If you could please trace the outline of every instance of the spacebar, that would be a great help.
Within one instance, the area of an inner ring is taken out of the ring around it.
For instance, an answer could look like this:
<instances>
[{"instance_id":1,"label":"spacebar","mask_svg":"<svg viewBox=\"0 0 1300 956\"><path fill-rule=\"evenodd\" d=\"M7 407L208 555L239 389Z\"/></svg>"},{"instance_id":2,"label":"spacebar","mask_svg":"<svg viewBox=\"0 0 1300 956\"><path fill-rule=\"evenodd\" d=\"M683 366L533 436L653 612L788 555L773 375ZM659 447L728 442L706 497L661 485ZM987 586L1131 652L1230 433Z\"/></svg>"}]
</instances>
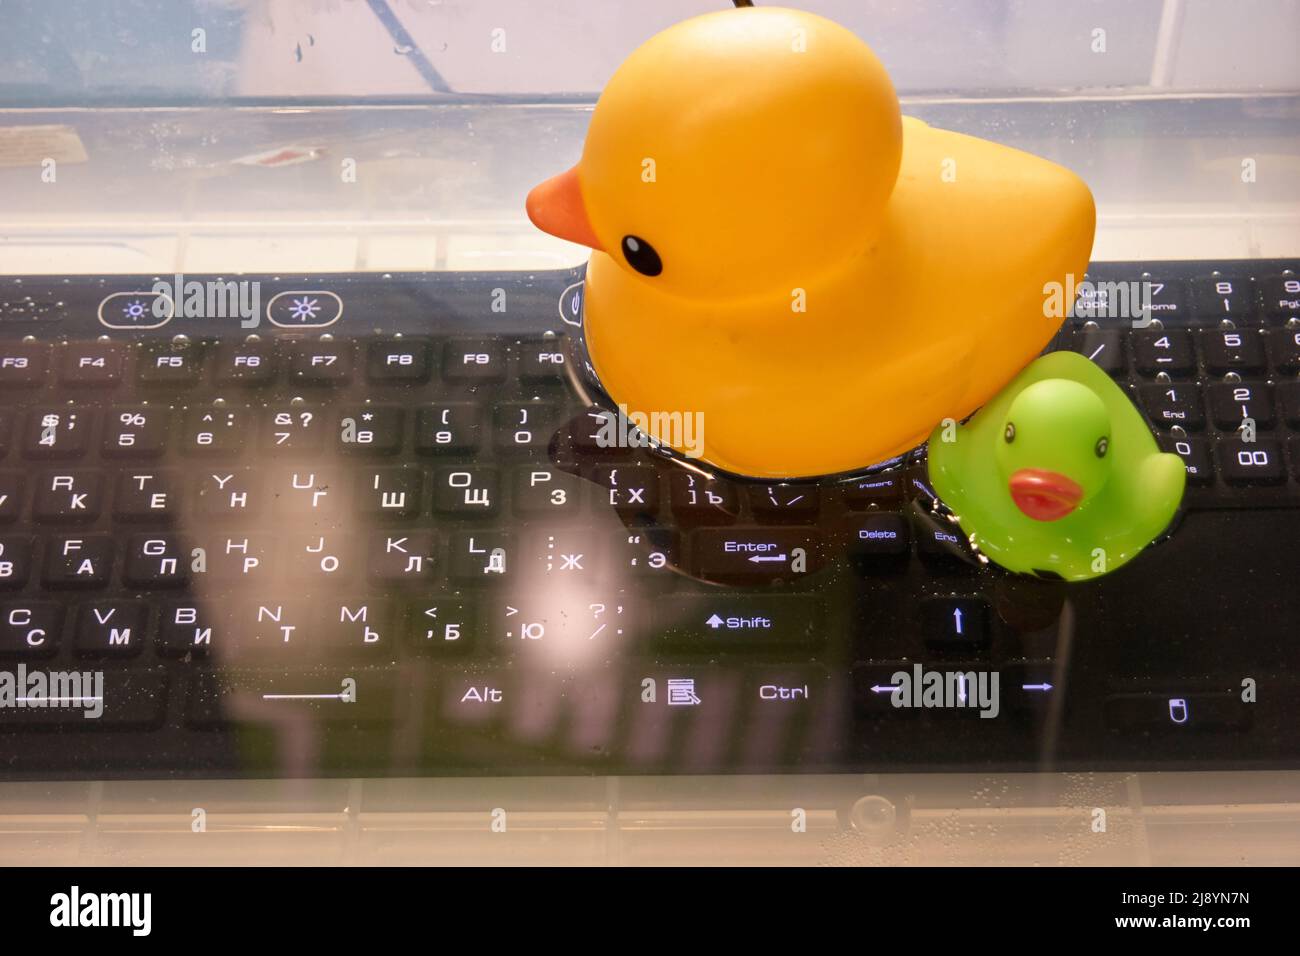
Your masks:
<instances>
[{"instance_id":1,"label":"spacebar","mask_svg":"<svg viewBox=\"0 0 1300 956\"><path fill-rule=\"evenodd\" d=\"M186 713L186 724L197 727L211 727L235 723L273 724L301 720L346 724L378 724L396 722L404 695L398 694L399 674L396 669L341 668L334 670L294 672L276 671L211 672L195 675L190 684Z\"/></svg>"}]
</instances>

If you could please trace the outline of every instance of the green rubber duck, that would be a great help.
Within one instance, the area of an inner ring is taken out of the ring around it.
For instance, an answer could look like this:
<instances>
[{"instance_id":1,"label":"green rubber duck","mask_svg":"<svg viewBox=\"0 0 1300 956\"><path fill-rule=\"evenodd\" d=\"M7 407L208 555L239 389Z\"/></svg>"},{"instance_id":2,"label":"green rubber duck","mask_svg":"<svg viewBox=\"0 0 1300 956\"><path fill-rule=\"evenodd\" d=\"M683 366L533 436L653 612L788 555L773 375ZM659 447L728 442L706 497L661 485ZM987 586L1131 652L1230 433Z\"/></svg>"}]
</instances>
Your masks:
<instances>
[{"instance_id":1,"label":"green rubber duck","mask_svg":"<svg viewBox=\"0 0 1300 956\"><path fill-rule=\"evenodd\" d=\"M1186 478L1185 465L1177 455L1160 452L1146 423L1118 385L1088 358L1065 350L1038 357L963 426L949 421L934 429L928 445L929 476L938 496L954 513L962 529L990 560L1012 571L1079 581L1097 577L1124 565L1168 526L1182 499Z\"/></svg>"}]
</instances>

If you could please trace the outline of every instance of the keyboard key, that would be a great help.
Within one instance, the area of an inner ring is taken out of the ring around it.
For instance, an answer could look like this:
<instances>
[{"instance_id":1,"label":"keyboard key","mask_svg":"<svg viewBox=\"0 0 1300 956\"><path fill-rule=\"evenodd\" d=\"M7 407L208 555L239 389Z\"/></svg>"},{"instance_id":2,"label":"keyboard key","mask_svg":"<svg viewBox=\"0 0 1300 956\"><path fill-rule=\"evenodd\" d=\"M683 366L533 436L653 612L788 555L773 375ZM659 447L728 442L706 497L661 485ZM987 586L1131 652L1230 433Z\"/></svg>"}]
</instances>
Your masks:
<instances>
[{"instance_id":1,"label":"keyboard key","mask_svg":"<svg viewBox=\"0 0 1300 956\"><path fill-rule=\"evenodd\" d=\"M711 653L733 649L814 649L825 642L824 605L820 599L802 595L741 595L725 594L683 597L673 602L672 607L660 609L657 620L655 645L661 649Z\"/></svg>"},{"instance_id":2,"label":"keyboard key","mask_svg":"<svg viewBox=\"0 0 1300 956\"><path fill-rule=\"evenodd\" d=\"M436 469L434 475L434 494L433 509L435 513L456 516L491 516L496 514L500 506L499 474L496 468L484 466L473 466L461 468L446 467Z\"/></svg>"},{"instance_id":3,"label":"keyboard key","mask_svg":"<svg viewBox=\"0 0 1300 956\"><path fill-rule=\"evenodd\" d=\"M479 642L473 605L463 600L448 598L433 598L409 603L406 613L406 638L408 646L420 653L441 656L456 656L471 652Z\"/></svg>"},{"instance_id":4,"label":"keyboard key","mask_svg":"<svg viewBox=\"0 0 1300 956\"><path fill-rule=\"evenodd\" d=\"M101 387L117 385L121 380L124 361L123 347L120 343L98 342L68 343L60 349L60 380L62 384L77 387Z\"/></svg>"},{"instance_id":5,"label":"keyboard key","mask_svg":"<svg viewBox=\"0 0 1300 956\"><path fill-rule=\"evenodd\" d=\"M456 338L448 341L443 354L443 377L450 382L476 384L499 382L505 380L505 348L499 340L487 339L470 339Z\"/></svg>"},{"instance_id":6,"label":"keyboard key","mask_svg":"<svg viewBox=\"0 0 1300 956\"><path fill-rule=\"evenodd\" d=\"M59 707L44 706L0 709L0 724L11 729L58 726L60 732L82 730L152 730L162 725L167 702L168 678L163 670L134 671L118 669L104 669L90 685L83 681L81 687L70 686L76 693Z\"/></svg>"},{"instance_id":7,"label":"keyboard key","mask_svg":"<svg viewBox=\"0 0 1300 956\"><path fill-rule=\"evenodd\" d=\"M43 382L48 363L49 345L41 343L0 342L0 388L30 390L38 388Z\"/></svg>"},{"instance_id":8,"label":"keyboard key","mask_svg":"<svg viewBox=\"0 0 1300 956\"><path fill-rule=\"evenodd\" d=\"M366 668L335 672L318 670L286 672L280 669L264 671L202 672L193 675L187 694L186 724L198 728L212 728L232 724L265 725L273 729L284 723L297 727L306 719L324 724L379 725L400 721L410 693L399 693L400 676L396 670Z\"/></svg>"},{"instance_id":9,"label":"keyboard key","mask_svg":"<svg viewBox=\"0 0 1300 956\"><path fill-rule=\"evenodd\" d=\"M1173 376L1189 375L1195 368L1195 358L1190 337L1185 330L1138 330L1130 334L1130 344L1133 354L1134 365L1141 374L1152 375L1163 372Z\"/></svg>"},{"instance_id":10,"label":"keyboard key","mask_svg":"<svg viewBox=\"0 0 1300 956\"><path fill-rule=\"evenodd\" d=\"M1260 280L1261 296L1265 315L1276 323L1280 324L1293 317L1300 318L1300 277L1292 273L1267 276Z\"/></svg>"},{"instance_id":11,"label":"keyboard key","mask_svg":"<svg viewBox=\"0 0 1300 956\"><path fill-rule=\"evenodd\" d=\"M334 518L342 512L345 494L341 471L328 466L316 467L304 463L302 467L277 471L272 475L271 494L274 513L279 517L318 522Z\"/></svg>"},{"instance_id":12,"label":"keyboard key","mask_svg":"<svg viewBox=\"0 0 1300 956\"><path fill-rule=\"evenodd\" d=\"M403 409L396 406L367 404L356 406L348 406L339 410L336 419L337 450L346 455L389 456L397 454L403 448L405 418Z\"/></svg>"},{"instance_id":13,"label":"keyboard key","mask_svg":"<svg viewBox=\"0 0 1300 956\"><path fill-rule=\"evenodd\" d=\"M187 408L184 413L180 444L180 449L187 454L216 457L233 457L241 454L247 445L250 433L251 415L247 409L240 406L215 404Z\"/></svg>"},{"instance_id":14,"label":"keyboard key","mask_svg":"<svg viewBox=\"0 0 1300 956\"><path fill-rule=\"evenodd\" d=\"M810 524L816 522L820 508L820 488L816 485L777 484L762 486L749 486L747 490L749 502L756 521L781 524Z\"/></svg>"},{"instance_id":15,"label":"keyboard key","mask_svg":"<svg viewBox=\"0 0 1300 956\"><path fill-rule=\"evenodd\" d=\"M1086 329L1074 332L1071 346L1072 350L1088 358L1109 374L1114 375L1121 374L1125 368L1122 338L1122 333L1116 329Z\"/></svg>"},{"instance_id":16,"label":"keyboard key","mask_svg":"<svg viewBox=\"0 0 1300 956\"><path fill-rule=\"evenodd\" d=\"M0 589L18 589L25 585L30 575L34 545L32 537L25 535L2 535L0 539Z\"/></svg>"},{"instance_id":17,"label":"keyboard key","mask_svg":"<svg viewBox=\"0 0 1300 956\"><path fill-rule=\"evenodd\" d=\"M1277 385L1277 395L1282 417L1289 428L1300 429L1300 381L1292 381Z\"/></svg>"},{"instance_id":18,"label":"keyboard key","mask_svg":"<svg viewBox=\"0 0 1300 956\"><path fill-rule=\"evenodd\" d=\"M1110 696L1105 702L1105 717L1107 725L1114 732L1147 734L1240 731L1248 729L1251 723L1252 705L1243 703L1235 691L1211 693L1131 694Z\"/></svg>"},{"instance_id":19,"label":"keyboard key","mask_svg":"<svg viewBox=\"0 0 1300 956\"><path fill-rule=\"evenodd\" d=\"M332 386L346 384L351 380L353 349L351 343L326 340L298 344L290 353L289 369L291 382L305 385Z\"/></svg>"},{"instance_id":20,"label":"keyboard key","mask_svg":"<svg viewBox=\"0 0 1300 956\"><path fill-rule=\"evenodd\" d=\"M987 645L989 638L989 623L990 609L987 602L973 598L935 598L922 602L920 610L920 616L923 638L928 645L937 650L967 652Z\"/></svg>"},{"instance_id":21,"label":"keyboard key","mask_svg":"<svg viewBox=\"0 0 1300 956\"><path fill-rule=\"evenodd\" d=\"M1261 438L1253 442L1243 442L1239 437L1223 436L1219 444L1219 465L1225 480L1232 484L1247 485L1266 485L1282 483L1285 479L1285 474L1280 443L1274 440Z\"/></svg>"},{"instance_id":22,"label":"keyboard key","mask_svg":"<svg viewBox=\"0 0 1300 956\"><path fill-rule=\"evenodd\" d=\"M1174 435L1162 434L1156 436L1158 445L1162 451L1179 455L1183 459L1187 472L1187 483L1194 485L1207 485L1213 481L1214 471L1208 443L1205 439Z\"/></svg>"},{"instance_id":23,"label":"keyboard key","mask_svg":"<svg viewBox=\"0 0 1300 956\"><path fill-rule=\"evenodd\" d=\"M18 600L0 603L0 657L41 658L52 656L57 650L61 639L65 610L61 604L40 601ZM0 707L0 714L6 709Z\"/></svg>"},{"instance_id":24,"label":"keyboard key","mask_svg":"<svg viewBox=\"0 0 1300 956\"><path fill-rule=\"evenodd\" d=\"M255 584L269 582L274 561L275 541L273 536L265 534L250 535L236 534L204 539L204 573L217 583L228 586L232 584L245 589Z\"/></svg>"},{"instance_id":25,"label":"keyboard key","mask_svg":"<svg viewBox=\"0 0 1300 956\"><path fill-rule=\"evenodd\" d=\"M538 576L548 586L552 583L564 587L593 580L605 564L602 543L592 531L584 528L560 525L541 532L530 533L525 538L525 555L534 561Z\"/></svg>"},{"instance_id":26,"label":"keyboard key","mask_svg":"<svg viewBox=\"0 0 1300 956\"><path fill-rule=\"evenodd\" d=\"M113 558L113 539L107 535L71 536L56 535L47 540L45 548L45 562L42 581L45 586L53 588L97 588L106 586L109 582Z\"/></svg>"},{"instance_id":27,"label":"keyboard key","mask_svg":"<svg viewBox=\"0 0 1300 956\"><path fill-rule=\"evenodd\" d=\"M320 658L319 641L313 605L303 599L288 600L269 597L264 600L239 600L226 610L226 621L236 645L231 649L241 657L276 657L302 664L310 663Z\"/></svg>"},{"instance_id":28,"label":"keyboard key","mask_svg":"<svg viewBox=\"0 0 1300 956\"><path fill-rule=\"evenodd\" d=\"M120 520L130 522L175 520L178 516L180 504L180 480L178 475L171 471L151 471L125 472L119 475L115 500L114 516Z\"/></svg>"},{"instance_id":29,"label":"keyboard key","mask_svg":"<svg viewBox=\"0 0 1300 956\"><path fill-rule=\"evenodd\" d=\"M160 609L156 644L158 653L166 657L203 659L209 656L214 646L223 646L225 628L214 611L204 605L188 602L164 602Z\"/></svg>"},{"instance_id":30,"label":"keyboard key","mask_svg":"<svg viewBox=\"0 0 1300 956\"><path fill-rule=\"evenodd\" d=\"M660 502L659 473L653 466L598 465L593 469L592 479L598 489L603 502L625 517L651 517L658 513Z\"/></svg>"},{"instance_id":31,"label":"keyboard key","mask_svg":"<svg viewBox=\"0 0 1300 956\"><path fill-rule=\"evenodd\" d=\"M553 438L559 410L555 405L542 402L529 401L497 404L494 409L495 447L504 452L528 452L545 451Z\"/></svg>"},{"instance_id":32,"label":"keyboard key","mask_svg":"<svg viewBox=\"0 0 1300 956\"><path fill-rule=\"evenodd\" d=\"M396 466L366 470L358 476L356 499L358 513L368 517L412 518L420 513L423 497L423 475L420 469L412 466Z\"/></svg>"},{"instance_id":33,"label":"keyboard key","mask_svg":"<svg viewBox=\"0 0 1300 956\"><path fill-rule=\"evenodd\" d=\"M1151 422L1161 428L1181 427L1191 431L1199 431L1205 427L1205 418L1199 386L1194 384L1145 384L1138 387L1139 394Z\"/></svg>"},{"instance_id":34,"label":"keyboard key","mask_svg":"<svg viewBox=\"0 0 1300 956\"><path fill-rule=\"evenodd\" d=\"M855 479L838 485L842 499L848 507L857 510L863 510L874 507L887 510L902 506L903 492L901 480L898 475L892 475L874 475Z\"/></svg>"},{"instance_id":35,"label":"keyboard key","mask_svg":"<svg viewBox=\"0 0 1300 956\"><path fill-rule=\"evenodd\" d=\"M1145 289L1149 292L1152 318L1168 323L1172 323L1188 319L1190 315L1186 285L1182 280L1161 278L1147 274L1142 277Z\"/></svg>"},{"instance_id":36,"label":"keyboard key","mask_svg":"<svg viewBox=\"0 0 1300 956\"><path fill-rule=\"evenodd\" d=\"M1252 311L1252 286L1249 278L1215 275L1194 279L1192 283L1194 305L1198 315L1210 319L1235 319L1248 317Z\"/></svg>"},{"instance_id":37,"label":"keyboard key","mask_svg":"<svg viewBox=\"0 0 1300 956\"><path fill-rule=\"evenodd\" d=\"M71 460L83 457L88 449L94 424L94 414L91 409L72 406L30 409L27 415L23 446L23 455L29 459L50 460Z\"/></svg>"},{"instance_id":38,"label":"keyboard key","mask_svg":"<svg viewBox=\"0 0 1300 956\"><path fill-rule=\"evenodd\" d=\"M225 342L218 346L214 361L214 381L219 385L232 385L254 387L271 385L277 380L279 369L279 357L273 342L255 339L238 342Z\"/></svg>"},{"instance_id":39,"label":"keyboard key","mask_svg":"<svg viewBox=\"0 0 1300 956\"><path fill-rule=\"evenodd\" d=\"M608 459L628 457L631 448L619 429L619 415L606 409L592 406L569 421L564 436L564 443L572 448L566 448L580 457L603 457Z\"/></svg>"},{"instance_id":40,"label":"keyboard key","mask_svg":"<svg viewBox=\"0 0 1300 956\"><path fill-rule=\"evenodd\" d=\"M132 534L127 541L123 579L128 586L148 589L178 587L184 586L189 580L192 556L189 548L174 534Z\"/></svg>"},{"instance_id":41,"label":"keyboard key","mask_svg":"<svg viewBox=\"0 0 1300 956\"><path fill-rule=\"evenodd\" d=\"M391 658L396 639L395 630L392 625L391 610L386 601L358 597L344 600L335 599L324 602L318 610L316 643L328 655L361 659L376 658Z\"/></svg>"},{"instance_id":42,"label":"keyboard key","mask_svg":"<svg viewBox=\"0 0 1300 956\"><path fill-rule=\"evenodd\" d=\"M1240 429L1244 420L1249 419L1254 421L1256 430L1271 429L1277 421L1271 386L1258 383L1220 383L1209 386L1208 391L1211 414L1218 428L1231 431Z\"/></svg>"},{"instance_id":43,"label":"keyboard key","mask_svg":"<svg viewBox=\"0 0 1300 956\"><path fill-rule=\"evenodd\" d=\"M364 564L364 556L354 536L338 531L324 534L301 534L291 536L285 540L281 556L284 567L293 583L326 583L330 588L349 583L356 577L355 572Z\"/></svg>"},{"instance_id":44,"label":"keyboard key","mask_svg":"<svg viewBox=\"0 0 1300 956\"><path fill-rule=\"evenodd\" d=\"M430 358L431 345L427 342L411 339L393 341L369 342L367 353L367 379L372 384L418 384L429 381L432 366Z\"/></svg>"},{"instance_id":45,"label":"keyboard key","mask_svg":"<svg viewBox=\"0 0 1300 956\"><path fill-rule=\"evenodd\" d=\"M522 342L518 348L519 362L518 366L520 379L524 384L537 385L555 384L563 381L568 359L564 343L559 339L531 342Z\"/></svg>"},{"instance_id":46,"label":"keyboard key","mask_svg":"<svg viewBox=\"0 0 1300 956\"><path fill-rule=\"evenodd\" d=\"M141 350L137 362L137 377L141 384L148 386L172 386L180 388L196 385L201 379L203 364L203 352L200 346L191 341L148 342Z\"/></svg>"},{"instance_id":47,"label":"keyboard key","mask_svg":"<svg viewBox=\"0 0 1300 956\"><path fill-rule=\"evenodd\" d=\"M368 563L368 573L372 582L385 585L398 584L424 585L435 579L436 534L428 531L409 532L378 532L371 535Z\"/></svg>"},{"instance_id":48,"label":"keyboard key","mask_svg":"<svg viewBox=\"0 0 1300 956\"><path fill-rule=\"evenodd\" d=\"M98 517L103 507L103 476L99 471L81 470L70 470L63 472L43 472L38 481L32 516L38 521L54 523L90 523Z\"/></svg>"},{"instance_id":49,"label":"keyboard key","mask_svg":"<svg viewBox=\"0 0 1300 956\"><path fill-rule=\"evenodd\" d=\"M904 561L910 555L911 529L905 518L897 513L880 512L846 517L844 524L848 555L867 570Z\"/></svg>"},{"instance_id":50,"label":"keyboard key","mask_svg":"<svg viewBox=\"0 0 1300 956\"><path fill-rule=\"evenodd\" d=\"M1271 353L1274 368L1280 372L1292 375L1300 373L1300 328L1289 327L1284 329L1275 330L1270 336Z\"/></svg>"},{"instance_id":51,"label":"keyboard key","mask_svg":"<svg viewBox=\"0 0 1300 956\"><path fill-rule=\"evenodd\" d=\"M682 469L676 469L671 473L669 481L671 510L678 523L686 527L728 525L735 521L740 511L740 502L735 486L725 479L709 477Z\"/></svg>"},{"instance_id":52,"label":"keyboard key","mask_svg":"<svg viewBox=\"0 0 1300 956\"><path fill-rule=\"evenodd\" d=\"M260 443L263 450L278 456L304 456L316 453L324 447L324 437L328 423L325 409L321 406L297 403L286 405L274 405L263 409L259 414Z\"/></svg>"},{"instance_id":53,"label":"keyboard key","mask_svg":"<svg viewBox=\"0 0 1300 956\"><path fill-rule=\"evenodd\" d=\"M677 564L677 557L680 552L680 534L676 529L656 528L646 528L625 532L616 543L616 550L621 553L621 568L644 580L656 580L663 582L671 581L671 573Z\"/></svg>"},{"instance_id":54,"label":"keyboard key","mask_svg":"<svg viewBox=\"0 0 1300 956\"><path fill-rule=\"evenodd\" d=\"M773 528L746 529L699 529L690 534L693 573L708 580L739 585L757 585L801 580L821 569L825 560L825 543L821 532L809 529Z\"/></svg>"},{"instance_id":55,"label":"keyboard key","mask_svg":"<svg viewBox=\"0 0 1300 956\"><path fill-rule=\"evenodd\" d=\"M140 404L129 406L114 406L109 412L101 445L102 453L106 458L143 459L159 457L165 451L171 425L171 408L164 406Z\"/></svg>"},{"instance_id":56,"label":"keyboard key","mask_svg":"<svg viewBox=\"0 0 1300 956\"><path fill-rule=\"evenodd\" d=\"M460 455L477 451L480 445L480 407L468 402L450 402L429 406L422 406L417 410L415 444L416 452L425 455Z\"/></svg>"},{"instance_id":57,"label":"keyboard key","mask_svg":"<svg viewBox=\"0 0 1300 956\"><path fill-rule=\"evenodd\" d=\"M24 498L24 474L16 471L2 471L0 475L0 523L9 523L16 519L22 507Z\"/></svg>"},{"instance_id":58,"label":"keyboard key","mask_svg":"<svg viewBox=\"0 0 1300 956\"><path fill-rule=\"evenodd\" d=\"M1246 374L1263 373L1266 366L1262 336L1258 331L1249 329L1205 330L1200 333L1200 343L1206 366L1211 374L1221 375L1231 372Z\"/></svg>"},{"instance_id":59,"label":"keyboard key","mask_svg":"<svg viewBox=\"0 0 1300 956\"><path fill-rule=\"evenodd\" d=\"M918 520L915 532L918 556L931 568L945 571L968 570L976 566L977 560L967 540L959 526L944 520L924 518Z\"/></svg>"},{"instance_id":60,"label":"keyboard key","mask_svg":"<svg viewBox=\"0 0 1300 956\"><path fill-rule=\"evenodd\" d=\"M535 466L515 469L512 492L515 512L520 516L527 517L547 514L562 515L573 514L581 508L585 483L574 476L553 467Z\"/></svg>"},{"instance_id":61,"label":"keyboard key","mask_svg":"<svg viewBox=\"0 0 1300 956\"><path fill-rule=\"evenodd\" d=\"M130 658L139 654L146 640L147 608L144 603L136 601L108 601L80 605L76 612L75 647L79 656L105 658Z\"/></svg>"},{"instance_id":62,"label":"keyboard key","mask_svg":"<svg viewBox=\"0 0 1300 956\"><path fill-rule=\"evenodd\" d=\"M463 584L491 585L509 580L516 561L513 536L509 532L499 531L481 531L477 532L458 532L451 536L449 552L449 575L455 582Z\"/></svg>"},{"instance_id":63,"label":"keyboard key","mask_svg":"<svg viewBox=\"0 0 1300 956\"><path fill-rule=\"evenodd\" d=\"M8 453L12 439L15 421L18 417L13 409L0 408L0 459Z\"/></svg>"},{"instance_id":64,"label":"keyboard key","mask_svg":"<svg viewBox=\"0 0 1300 956\"><path fill-rule=\"evenodd\" d=\"M236 469L214 469L197 477L194 497L196 513L202 517L216 519L236 519L256 517L262 509L263 476L260 471L248 468Z\"/></svg>"}]
</instances>

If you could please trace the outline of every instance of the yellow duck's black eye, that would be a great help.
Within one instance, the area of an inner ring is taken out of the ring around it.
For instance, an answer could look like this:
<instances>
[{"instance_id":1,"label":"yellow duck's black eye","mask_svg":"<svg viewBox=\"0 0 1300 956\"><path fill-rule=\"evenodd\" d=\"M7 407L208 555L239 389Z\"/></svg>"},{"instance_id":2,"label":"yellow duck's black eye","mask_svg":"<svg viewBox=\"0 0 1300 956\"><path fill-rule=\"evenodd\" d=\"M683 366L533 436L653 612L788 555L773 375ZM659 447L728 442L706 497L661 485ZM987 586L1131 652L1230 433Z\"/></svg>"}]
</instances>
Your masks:
<instances>
[{"instance_id":1,"label":"yellow duck's black eye","mask_svg":"<svg viewBox=\"0 0 1300 956\"><path fill-rule=\"evenodd\" d=\"M637 271L647 276L658 276L662 271L662 262L658 254L650 244L639 237L629 235L624 237L621 244L624 257L631 267Z\"/></svg>"},{"instance_id":2,"label":"yellow duck's black eye","mask_svg":"<svg viewBox=\"0 0 1300 956\"><path fill-rule=\"evenodd\" d=\"M1109 445L1108 437L1102 436L1104 437L1099 438L1095 446L1095 453L1098 458L1104 458L1107 453Z\"/></svg>"},{"instance_id":3,"label":"yellow duck's black eye","mask_svg":"<svg viewBox=\"0 0 1300 956\"><path fill-rule=\"evenodd\" d=\"M1015 440L1016 434L1014 423L1008 422L1005 429L1004 434L1005 441L1009 444Z\"/></svg>"}]
</instances>

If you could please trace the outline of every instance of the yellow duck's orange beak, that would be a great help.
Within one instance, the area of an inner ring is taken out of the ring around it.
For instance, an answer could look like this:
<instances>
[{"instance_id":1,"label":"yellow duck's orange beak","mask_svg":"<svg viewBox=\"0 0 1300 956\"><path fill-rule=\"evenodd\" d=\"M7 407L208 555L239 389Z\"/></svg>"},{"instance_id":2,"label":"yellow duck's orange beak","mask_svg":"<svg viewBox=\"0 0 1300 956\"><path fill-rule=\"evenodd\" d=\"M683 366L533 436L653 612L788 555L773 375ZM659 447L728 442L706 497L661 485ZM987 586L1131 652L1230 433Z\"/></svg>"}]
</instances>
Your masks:
<instances>
[{"instance_id":1,"label":"yellow duck's orange beak","mask_svg":"<svg viewBox=\"0 0 1300 956\"><path fill-rule=\"evenodd\" d=\"M588 246L596 250L605 251L590 223L582 196L576 166L543 182L532 189L526 199L526 211L531 221L541 230L557 237Z\"/></svg>"}]
</instances>

